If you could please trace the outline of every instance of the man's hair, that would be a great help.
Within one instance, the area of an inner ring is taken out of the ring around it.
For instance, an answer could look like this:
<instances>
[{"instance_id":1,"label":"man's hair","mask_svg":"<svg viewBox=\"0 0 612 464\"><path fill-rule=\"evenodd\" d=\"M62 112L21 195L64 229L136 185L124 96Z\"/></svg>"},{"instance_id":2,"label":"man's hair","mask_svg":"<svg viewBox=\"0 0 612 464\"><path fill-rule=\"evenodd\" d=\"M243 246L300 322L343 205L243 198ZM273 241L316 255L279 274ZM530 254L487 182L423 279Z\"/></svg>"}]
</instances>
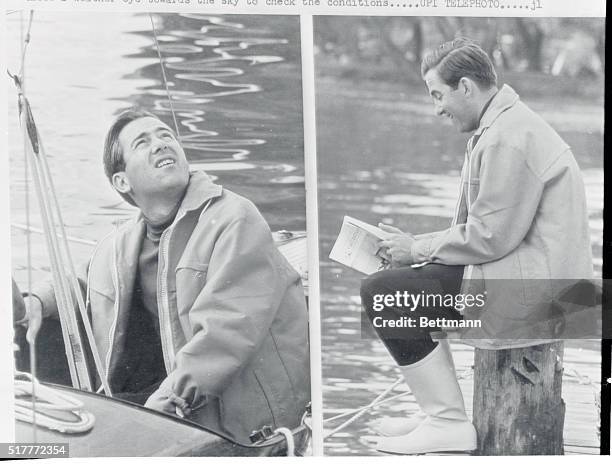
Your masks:
<instances>
[{"instance_id":1,"label":"man's hair","mask_svg":"<svg viewBox=\"0 0 612 464\"><path fill-rule=\"evenodd\" d=\"M103 154L103 162L105 174L112 185L112 178L115 173L125 170L125 161L123 152L119 140L119 136L122 130L130 123L135 120L146 117L160 118L154 114L140 109L128 109L119 114L119 115L112 124L107 133L105 140ZM126 201L135 206L137 206L130 196L118 192Z\"/></svg>"},{"instance_id":2,"label":"man's hair","mask_svg":"<svg viewBox=\"0 0 612 464\"><path fill-rule=\"evenodd\" d=\"M486 52L477 44L469 39L463 38L459 38L444 43L424 57L421 64L421 74L423 78L429 70L435 69L442 81L451 87L456 89L461 77L467 77L476 82L480 88L489 88L497 85L497 75L492 62Z\"/></svg>"}]
</instances>

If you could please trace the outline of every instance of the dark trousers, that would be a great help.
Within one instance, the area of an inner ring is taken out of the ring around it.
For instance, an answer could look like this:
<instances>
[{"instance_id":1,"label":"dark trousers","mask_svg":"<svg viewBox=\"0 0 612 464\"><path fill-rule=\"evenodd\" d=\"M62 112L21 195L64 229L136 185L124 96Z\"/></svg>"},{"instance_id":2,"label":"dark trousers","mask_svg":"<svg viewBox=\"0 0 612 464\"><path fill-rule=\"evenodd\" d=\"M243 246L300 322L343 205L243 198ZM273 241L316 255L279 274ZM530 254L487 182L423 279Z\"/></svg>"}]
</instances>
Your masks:
<instances>
[{"instance_id":1,"label":"dark trousers","mask_svg":"<svg viewBox=\"0 0 612 464\"><path fill-rule=\"evenodd\" d=\"M437 294L442 299L455 297L460 291L464 266L449 266L437 264L428 264L420 268L402 267L378 272L364 279L361 285L361 297L362 305L370 322L392 356L400 366L412 364L426 357L438 344L432 340L430 333L441 329L426 326L422 327L419 323L421 316L433 320L437 318L457 320L463 318L454 308L434 303L441 301L432 297ZM400 328L378 327L382 320L399 320L408 317L413 319L417 326ZM396 295L400 293L399 305L385 305L384 309L380 310L381 302L385 295ZM411 305L412 300L406 299L406 293L421 297L420 301L434 304ZM432 296L426 300L427 294ZM408 309L406 303L410 305Z\"/></svg>"}]
</instances>

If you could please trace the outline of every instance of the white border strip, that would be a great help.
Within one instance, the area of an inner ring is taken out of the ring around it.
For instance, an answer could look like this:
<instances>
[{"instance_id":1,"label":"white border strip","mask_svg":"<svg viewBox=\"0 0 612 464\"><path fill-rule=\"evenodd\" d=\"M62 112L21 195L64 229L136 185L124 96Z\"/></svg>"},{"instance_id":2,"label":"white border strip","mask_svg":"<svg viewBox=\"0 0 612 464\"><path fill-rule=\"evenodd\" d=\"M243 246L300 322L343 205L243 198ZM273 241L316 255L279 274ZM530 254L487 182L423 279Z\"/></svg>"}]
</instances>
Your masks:
<instances>
[{"instance_id":1,"label":"white border strip","mask_svg":"<svg viewBox=\"0 0 612 464\"><path fill-rule=\"evenodd\" d=\"M315 84L313 42L313 21L311 15L302 15L300 19L302 62L302 77L304 132L305 175L307 231L309 279L309 320L310 342L311 390L312 418L312 450L314 456L323 456L323 426L321 348L321 331L320 302L318 219L317 173L316 144L315 93Z\"/></svg>"},{"instance_id":2,"label":"white border strip","mask_svg":"<svg viewBox=\"0 0 612 464\"><path fill-rule=\"evenodd\" d=\"M2 0L7 8L18 9L22 8L52 11L118 11L138 13L143 11L177 13L228 14L265 14L288 15L341 15L402 16L459 16L482 17L602 17L606 15L606 0L399 0Z\"/></svg>"},{"instance_id":3,"label":"white border strip","mask_svg":"<svg viewBox=\"0 0 612 464\"><path fill-rule=\"evenodd\" d=\"M14 396L13 383L13 346L11 280L10 266L11 260L9 202L9 168L7 132L7 104L16 103L16 97L11 101L7 92L6 58L6 43L3 39L6 28L5 20L6 14L2 8L0 20L0 72L3 78L0 88L0 100L2 107L0 114L0 172L0 219L0 242L2 246L0 250L0 371L0 409L3 413L0 419L0 442L13 442L15 431L15 418L12 400Z\"/></svg>"}]
</instances>

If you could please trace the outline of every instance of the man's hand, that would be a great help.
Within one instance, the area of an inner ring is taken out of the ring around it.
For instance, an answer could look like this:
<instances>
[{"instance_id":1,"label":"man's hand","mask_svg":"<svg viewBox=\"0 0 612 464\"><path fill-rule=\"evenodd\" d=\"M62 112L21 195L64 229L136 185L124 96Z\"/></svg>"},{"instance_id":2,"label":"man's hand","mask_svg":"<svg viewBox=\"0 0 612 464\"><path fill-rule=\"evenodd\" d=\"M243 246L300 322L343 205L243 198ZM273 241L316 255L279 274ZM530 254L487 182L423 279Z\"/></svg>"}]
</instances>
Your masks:
<instances>
[{"instance_id":1,"label":"man's hand","mask_svg":"<svg viewBox=\"0 0 612 464\"><path fill-rule=\"evenodd\" d=\"M415 239L411 234L402 232L401 230L395 227L379 223L377 227L388 233L392 234L388 239L380 241L379 245L381 248L381 255L390 261L393 267L409 265L414 263L411 252L412 243L413 243Z\"/></svg>"},{"instance_id":2,"label":"man's hand","mask_svg":"<svg viewBox=\"0 0 612 464\"><path fill-rule=\"evenodd\" d=\"M200 393L200 390L195 382L191 377L187 376L182 378L182 382L175 386L181 396L177 395L174 391L172 378L168 377L159 387L147 400L144 406L159 411L177 415L180 417L187 417L194 411L200 408L206 404L206 397Z\"/></svg>"},{"instance_id":3,"label":"man's hand","mask_svg":"<svg viewBox=\"0 0 612 464\"><path fill-rule=\"evenodd\" d=\"M17 285L13 279L12 286L13 312L13 320L18 323L27 326L28 328L26 335L26 339L28 343L33 344L42 323L42 315L43 309L41 301L37 297L29 296L23 297Z\"/></svg>"},{"instance_id":4,"label":"man's hand","mask_svg":"<svg viewBox=\"0 0 612 464\"><path fill-rule=\"evenodd\" d=\"M147 400L144 406L148 408L162 412L178 415L180 417L185 417L191 414L191 409L188 403L184 400L176 395L172 392L166 392L162 390L156 390Z\"/></svg>"}]
</instances>

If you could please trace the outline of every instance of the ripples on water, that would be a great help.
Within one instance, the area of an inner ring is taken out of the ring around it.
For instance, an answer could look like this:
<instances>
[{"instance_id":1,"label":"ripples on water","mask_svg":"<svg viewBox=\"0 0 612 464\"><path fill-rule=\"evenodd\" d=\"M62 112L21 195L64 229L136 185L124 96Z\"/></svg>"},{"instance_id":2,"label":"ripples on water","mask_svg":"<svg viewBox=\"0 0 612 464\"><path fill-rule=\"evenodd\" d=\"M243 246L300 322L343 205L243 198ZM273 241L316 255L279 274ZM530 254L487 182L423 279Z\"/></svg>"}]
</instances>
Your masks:
<instances>
[{"instance_id":1,"label":"ripples on water","mask_svg":"<svg viewBox=\"0 0 612 464\"><path fill-rule=\"evenodd\" d=\"M259 207L272 229L305 230L305 203L299 18L295 16L206 15L202 14L154 14L153 18L181 138L192 169L205 169L218 183L249 198ZM98 14L37 12L34 17L26 71L26 81L34 113L48 152L69 235L96 240L109 229L113 220L131 216L134 210L114 193L102 173L101 155L104 133L114 115L134 105L152 111L174 128L168 96L164 86L149 14ZM9 82L9 145L11 161L11 212L13 222L25 223L25 187L20 129ZM7 16L9 66L14 70L19 60L19 14ZM13 264L18 279L26 267L24 234L13 229ZM42 238L34 236L34 268L45 270L47 261ZM79 260L85 259L91 250L76 244L73 251ZM36 205L32 196L32 224L40 227Z\"/></svg>"},{"instance_id":2,"label":"ripples on water","mask_svg":"<svg viewBox=\"0 0 612 464\"><path fill-rule=\"evenodd\" d=\"M221 183L251 198L259 207L274 228L305 228L305 211L299 44L299 23L295 17L217 16L198 14L156 15L160 51L165 59L173 106L176 112L182 141L193 168L201 168L214 173ZM152 106L170 121L170 105L165 91L157 87L139 97L152 100ZM143 68L145 74L159 74L159 64ZM141 53L145 56L156 56L157 52L153 44Z\"/></svg>"}]
</instances>

